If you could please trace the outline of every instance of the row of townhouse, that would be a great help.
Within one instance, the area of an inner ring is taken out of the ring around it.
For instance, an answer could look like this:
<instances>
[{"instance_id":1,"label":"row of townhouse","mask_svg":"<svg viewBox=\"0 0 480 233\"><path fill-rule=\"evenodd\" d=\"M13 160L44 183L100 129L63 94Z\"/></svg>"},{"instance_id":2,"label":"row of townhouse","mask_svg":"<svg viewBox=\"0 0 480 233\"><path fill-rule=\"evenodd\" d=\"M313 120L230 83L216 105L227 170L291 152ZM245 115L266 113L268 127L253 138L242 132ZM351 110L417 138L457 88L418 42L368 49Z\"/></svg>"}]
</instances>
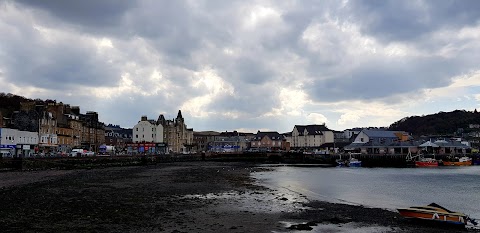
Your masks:
<instances>
[{"instance_id":1,"label":"row of townhouse","mask_svg":"<svg viewBox=\"0 0 480 233\"><path fill-rule=\"evenodd\" d=\"M303 151L317 151L325 148L325 145L334 144L334 132L326 127L325 124L317 125L319 124L314 124L310 125L295 125L291 132L281 134L277 132L257 132L251 143L251 148L262 150L273 150L271 151L281 150L288 151L292 150Z\"/></svg>"},{"instance_id":2,"label":"row of townhouse","mask_svg":"<svg viewBox=\"0 0 480 233\"><path fill-rule=\"evenodd\" d=\"M132 143L133 132L132 128L123 128L118 125L114 125L110 124L105 126L105 149L107 145L108 146L112 146L115 150L114 153L117 154L122 154L127 152L128 145Z\"/></svg>"},{"instance_id":3,"label":"row of townhouse","mask_svg":"<svg viewBox=\"0 0 480 233\"><path fill-rule=\"evenodd\" d=\"M194 150L198 152L206 151L217 152L237 152L249 150L254 151L288 151L292 149L299 150L316 150L329 143L333 144L334 140L334 133L324 125L295 125L292 132L282 133L275 131L259 131L256 133L244 133L235 131L231 132L218 132L212 131L194 132Z\"/></svg>"},{"instance_id":4,"label":"row of townhouse","mask_svg":"<svg viewBox=\"0 0 480 233\"><path fill-rule=\"evenodd\" d=\"M0 143L2 154L11 156L18 155L30 155L38 153L61 153L65 154L70 152L73 148L81 148L97 152L100 145L105 143L105 135L103 123L99 122L97 113L90 111L85 114L81 114L79 106L71 106L51 101L49 102L27 102L21 103L20 109L14 112L10 118L2 118L2 124L1 126L3 134ZM31 140L26 143L23 138L30 138ZM30 136L34 134L38 135L36 137Z\"/></svg>"},{"instance_id":5,"label":"row of townhouse","mask_svg":"<svg viewBox=\"0 0 480 233\"><path fill-rule=\"evenodd\" d=\"M182 115L181 110L179 110L176 118L170 120L166 120L162 113L157 120L149 119L145 116L142 116L139 122L133 127L132 134L132 143L127 144L127 153L132 154L148 154L171 153L191 153L193 146L193 129L188 128Z\"/></svg>"}]
</instances>

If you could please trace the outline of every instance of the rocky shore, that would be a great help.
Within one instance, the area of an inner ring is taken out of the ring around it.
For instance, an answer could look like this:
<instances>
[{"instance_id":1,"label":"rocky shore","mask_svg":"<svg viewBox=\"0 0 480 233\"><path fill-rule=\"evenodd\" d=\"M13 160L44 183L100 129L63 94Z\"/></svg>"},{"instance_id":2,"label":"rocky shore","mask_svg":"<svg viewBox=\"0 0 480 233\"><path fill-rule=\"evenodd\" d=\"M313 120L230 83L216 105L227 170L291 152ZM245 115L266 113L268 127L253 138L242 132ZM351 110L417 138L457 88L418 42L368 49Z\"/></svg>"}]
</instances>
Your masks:
<instances>
[{"instance_id":1,"label":"rocky shore","mask_svg":"<svg viewBox=\"0 0 480 233\"><path fill-rule=\"evenodd\" d=\"M441 232L472 231L422 225L404 220L396 213L385 210L315 201L310 201L300 194L283 192L266 188L258 184L250 177L250 173L266 169L247 163L202 162L166 163L148 166L113 167L100 169L60 171L53 170L22 172L0 172L0 224L2 232L300 232L349 232L353 230L357 232Z\"/></svg>"}]
</instances>

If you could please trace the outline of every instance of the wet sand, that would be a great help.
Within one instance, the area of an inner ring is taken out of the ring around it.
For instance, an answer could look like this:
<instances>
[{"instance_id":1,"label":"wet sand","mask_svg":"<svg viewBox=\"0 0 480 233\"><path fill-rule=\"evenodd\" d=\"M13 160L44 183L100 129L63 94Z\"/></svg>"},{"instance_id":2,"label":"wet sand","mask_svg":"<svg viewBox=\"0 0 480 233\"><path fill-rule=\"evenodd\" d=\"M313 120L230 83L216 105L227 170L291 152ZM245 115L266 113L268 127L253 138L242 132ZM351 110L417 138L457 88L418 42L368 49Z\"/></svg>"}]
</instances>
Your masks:
<instances>
[{"instance_id":1,"label":"wet sand","mask_svg":"<svg viewBox=\"0 0 480 233\"><path fill-rule=\"evenodd\" d=\"M250 177L250 173L265 170L252 164L238 163L192 162L177 163L84 170L19 172L0 172L0 220L1 232L310 232L381 232L456 232L462 230L417 224L404 220L396 213L384 210L322 202L310 201L300 194L268 189L258 184Z\"/></svg>"}]
</instances>

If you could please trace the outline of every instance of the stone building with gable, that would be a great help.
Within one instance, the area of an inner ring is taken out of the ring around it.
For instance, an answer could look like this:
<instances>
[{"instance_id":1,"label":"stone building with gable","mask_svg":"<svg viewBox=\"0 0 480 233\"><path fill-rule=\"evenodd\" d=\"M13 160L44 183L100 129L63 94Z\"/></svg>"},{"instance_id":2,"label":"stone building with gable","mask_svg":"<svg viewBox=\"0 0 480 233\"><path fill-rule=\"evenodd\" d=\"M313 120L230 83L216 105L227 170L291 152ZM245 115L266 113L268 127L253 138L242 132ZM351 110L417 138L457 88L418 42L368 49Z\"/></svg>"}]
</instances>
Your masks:
<instances>
[{"instance_id":1,"label":"stone building with gable","mask_svg":"<svg viewBox=\"0 0 480 233\"><path fill-rule=\"evenodd\" d=\"M193 129L189 129L185 123L185 120L182 115L181 110L179 110L176 118L170 120L166 120L162 113L157 120L159 124L163 125L164 129L164 141L168 146L169 152L176 153L189 153L193 151L193 145L194 147L193 138L194 140L193 133Z\"/></svg>"},{"instance_id":2,"label":"stone building with gable","mask_svg":"<svg viewBox=\"0 0 480 233\"><path fill-rule=\"evenodd\" d=\"M160 114L157 120L149 119L145 116L142 116L141 120L132 128L132 143L128 144L128 152L133 154L140 153L148 153L152 154L161 153L190 153L192 150L194 145L193 140L193 129L188 128L182 115L181 110L179 110L176 118L169 120L165 119L164 115Z\"/></svg>"}]
</instances>

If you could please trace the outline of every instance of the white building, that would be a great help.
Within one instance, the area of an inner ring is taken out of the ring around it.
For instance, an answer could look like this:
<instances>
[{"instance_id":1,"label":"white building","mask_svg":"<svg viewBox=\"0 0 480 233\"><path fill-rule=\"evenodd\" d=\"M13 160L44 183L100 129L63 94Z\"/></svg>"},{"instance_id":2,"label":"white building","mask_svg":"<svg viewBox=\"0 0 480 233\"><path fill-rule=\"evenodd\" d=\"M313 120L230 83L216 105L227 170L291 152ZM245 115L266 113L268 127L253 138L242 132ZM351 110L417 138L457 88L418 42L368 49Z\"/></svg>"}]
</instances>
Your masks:
<instances>
[{"instance_id":1,"label":"white building","mask_svg":"<svg viewBox=\"0 0 480 233\"><path fill-rule=\"evenodd\" d=\"M35 148L39 142L38 132L21 131L16 129L4 128L0 128L0 152L2 157L6 157L15 155L19 155L21 154L27 157L31 156L35 152Z\"/></svg>"},{"instance_id":2,"label":"white building","mask_svg":"<svg viewBox=\"0 0 480 233\"><path fill-rule=\"evenodd\" d=\"M324 125L295 125L292 132L291 147L296 148L315 149L321 146L326 143L334 143L334 133Z\"/></svg>"},{"instance_id":3,"label":"white building","mask_svg":"<svg viewBox=\"0 0 480 233\"><path fill-rule=\"evenodd\" d=\"M347 129L343 131L344 135L344 136L346 139L350 139L354 136L358 135L363 129L359 128L355 128L353 129Z\"/></svg>"},{"instance_id":4,"label":"white building","mask_svg":"<svg viewBox=\"0 0 480 233\"><path fill-rule=\"evenodd\" d=\"M164 129L162 125L161 124L157 124L157 121L153 120L149 120L148 121L147 116L142 116L140 121L133 127L133 137L132 141L135 143L140 143L144 142L153 143L163 143L164 141Z\"/></svg>"},{"instance_id":5,"label":"white building","mask_svg":"<svg viewBox=\"0 0 480 233\"><path fill-rule=\"evenodd\" d=\"M376 129L374 130L364 129L357 135L353 143L357 143L357 144L370 142L382 144L389 144L393 142L402 141L406 141L409 137L408 133L407 133L403 131L398 131L380 130Z\"/></svg>"}]
</instances>

